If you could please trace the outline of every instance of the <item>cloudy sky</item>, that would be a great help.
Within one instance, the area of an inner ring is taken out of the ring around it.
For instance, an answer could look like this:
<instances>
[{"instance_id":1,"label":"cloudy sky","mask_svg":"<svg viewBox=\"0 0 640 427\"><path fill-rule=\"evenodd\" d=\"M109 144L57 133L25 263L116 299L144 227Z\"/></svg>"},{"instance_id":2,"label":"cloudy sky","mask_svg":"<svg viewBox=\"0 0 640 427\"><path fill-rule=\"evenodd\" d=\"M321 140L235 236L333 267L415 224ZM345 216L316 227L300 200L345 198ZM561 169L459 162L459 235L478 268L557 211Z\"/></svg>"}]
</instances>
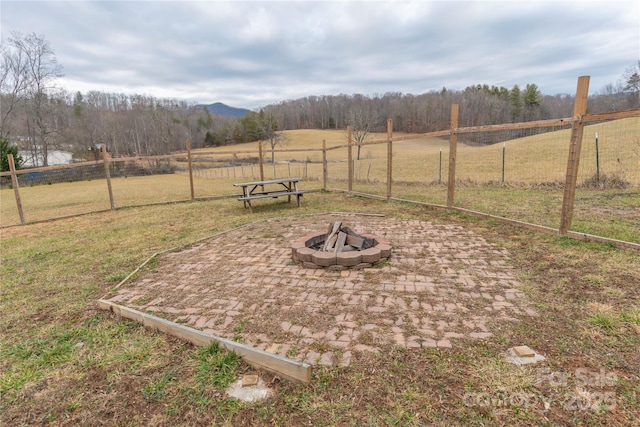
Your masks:
<instances>
[{"instance_id":1,"label":"cloudy sky","mask_svg":"<svg viewBox=\"0 0 640 427\"><path fill-rule=\"evenodd\" d=\"M408 93L419 94L444 87L460 90L476 83L510 87L534 82L544 94L574 94L578 75L591 75L590 92L594 93L620 80L624 70L640 61L640 6L638 1L420 1L358 1L278 1L274 2L202 1L0 1L1 34L4 41L13 31L42 35L50 42L65 76L58 83L71 92L93 90L181 99L201 103L222 102L232 106L256 109L271 103L313 95Z\"/></svg>"}]
</instances>

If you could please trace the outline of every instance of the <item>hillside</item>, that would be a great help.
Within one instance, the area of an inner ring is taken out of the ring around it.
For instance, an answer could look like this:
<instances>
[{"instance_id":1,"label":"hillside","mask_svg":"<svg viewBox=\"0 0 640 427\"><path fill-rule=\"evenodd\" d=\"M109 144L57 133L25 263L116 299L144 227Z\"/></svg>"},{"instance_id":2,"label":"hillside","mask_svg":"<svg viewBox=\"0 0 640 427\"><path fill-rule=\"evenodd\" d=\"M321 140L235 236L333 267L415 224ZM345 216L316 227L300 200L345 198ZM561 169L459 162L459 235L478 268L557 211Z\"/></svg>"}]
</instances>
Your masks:
<instances>
[{"instance_id":1,"label":"hillside","mask_svg":"<svg viewBox=\"0 0 640 427\"><path fill-rule=\"evenodd\" d=\"M238 108L229 106L219 102L217 102L212 104L204 105L211 113L219 115L224 116L235 118L241 118L252 111L244 108Z\"/></svg>"}]
</instances>

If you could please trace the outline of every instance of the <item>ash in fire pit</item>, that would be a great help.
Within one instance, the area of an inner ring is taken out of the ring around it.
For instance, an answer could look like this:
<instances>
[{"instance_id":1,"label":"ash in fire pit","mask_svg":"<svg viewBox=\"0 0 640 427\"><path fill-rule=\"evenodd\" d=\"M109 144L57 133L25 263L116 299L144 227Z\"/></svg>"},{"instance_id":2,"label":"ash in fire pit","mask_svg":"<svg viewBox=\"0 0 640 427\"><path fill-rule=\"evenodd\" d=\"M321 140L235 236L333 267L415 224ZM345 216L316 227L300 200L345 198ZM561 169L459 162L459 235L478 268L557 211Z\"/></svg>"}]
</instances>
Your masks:
<instances>
[{"instance_id":1,"label":"ash in fire pit","mask_svg":"<svg viewBox=\"0 0 640 427\"><path fill-rule=\"evenodd\" d=\"M362 268L369 267L376 263L389 257L392 249L388 241L379 237L366 234L359 234L340 222L331 223L326 234L311 234L292 242L292 256L294 261L302 263L307 268L319 268L323 267L338 270L349 268Z\"/></svg>"}]
</instances>

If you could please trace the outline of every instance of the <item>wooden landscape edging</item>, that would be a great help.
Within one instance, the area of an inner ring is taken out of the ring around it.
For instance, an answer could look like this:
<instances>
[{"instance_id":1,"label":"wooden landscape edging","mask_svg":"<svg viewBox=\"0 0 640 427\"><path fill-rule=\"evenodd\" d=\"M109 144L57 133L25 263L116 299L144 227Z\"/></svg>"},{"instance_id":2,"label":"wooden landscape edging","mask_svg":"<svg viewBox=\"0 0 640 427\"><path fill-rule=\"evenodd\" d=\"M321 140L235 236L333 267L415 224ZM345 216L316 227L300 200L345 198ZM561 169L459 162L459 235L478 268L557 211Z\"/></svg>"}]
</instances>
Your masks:
<instances>
[{"instance_id":1,"label":"wooden landscape edging","mask_svg":"<svg viewBox=\"0 0 640 427\"><path fill-rule=\"evenodd\" d=\"M594 242L611 244L621 248L630 249L640 251L640 244L615 239L607 238L595 235L584 233L568 230L566 236L577 240L588 241L594 241Z\"/></svg>"},{"instance_id":2,"label":"wooden landscape edging","mask_svg":"<svg viewBox=\"0 0 640 427\"><path fill-rule=\"evenodd\" d=\"M198 346L205 346L217 341L223 348L240 356L251 365L257 368L261 368L274 373L290 380L301 382L307 384L311 383L311 365L289 359L273 354L239 343L201 331L123 306L118 305L112 302L100 299L98 303L99 308L110 311L119 316L138 322L144 326L149 327L186 341Z\"/></svg>"}]
</instances>

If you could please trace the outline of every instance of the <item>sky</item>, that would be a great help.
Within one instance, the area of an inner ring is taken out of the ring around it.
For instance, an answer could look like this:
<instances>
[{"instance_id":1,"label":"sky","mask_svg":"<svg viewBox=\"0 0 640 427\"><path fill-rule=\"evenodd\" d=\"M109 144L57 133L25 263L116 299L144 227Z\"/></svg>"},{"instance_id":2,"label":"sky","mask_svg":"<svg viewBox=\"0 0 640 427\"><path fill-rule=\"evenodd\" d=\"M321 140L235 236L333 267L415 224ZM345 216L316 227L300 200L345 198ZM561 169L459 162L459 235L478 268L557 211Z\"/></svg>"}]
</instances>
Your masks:
<instances>
[{"instance_id":1,"label":"sky","mask_svg":"<svg viewBox=\"0 0 640 427\"><path fill-rule=\"evenodd\" d=\"M43 36L50 44L64 75L57 84L72 93L94 91L145 95L205 104L217 102L254 110L273 103L315 95L361 94L371 96L394 92L416 95L444 88L460 91L471 85L482 84L510 87L535 83L544 95L575 94L578 76L591 75L590 94L622 80L623 72L640 61L640 1L627 1L392 1L259 1L0 1L0 30L3 43L14 32Z\"/></svg>"}]
</instances>

